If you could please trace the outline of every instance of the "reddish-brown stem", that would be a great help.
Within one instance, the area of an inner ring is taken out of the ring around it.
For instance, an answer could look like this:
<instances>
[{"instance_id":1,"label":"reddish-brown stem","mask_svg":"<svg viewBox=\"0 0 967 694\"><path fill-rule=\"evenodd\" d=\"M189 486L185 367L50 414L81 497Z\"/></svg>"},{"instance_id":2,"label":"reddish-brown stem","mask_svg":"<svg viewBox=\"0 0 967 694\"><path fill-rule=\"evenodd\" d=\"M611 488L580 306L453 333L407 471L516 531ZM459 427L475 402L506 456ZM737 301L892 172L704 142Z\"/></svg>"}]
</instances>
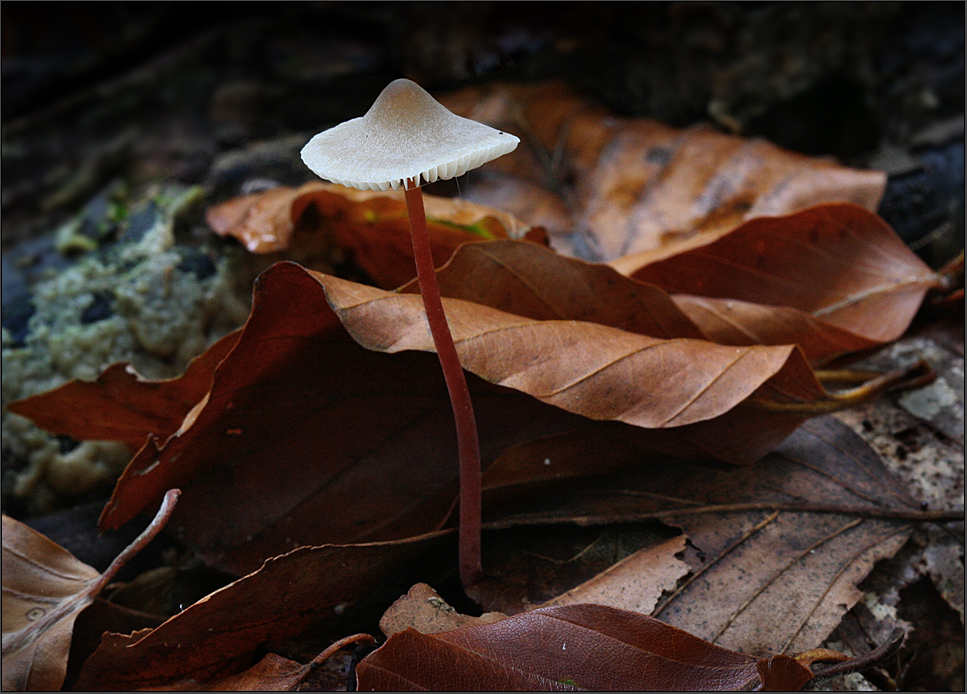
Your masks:
<instances>
[{"instance_id":1,"label":"reddish-brown stem","mask_svg":"<svg viewBox=\"0 0 967 694\"><path fill-rule=\"evenodd\" d=\"M427 319L448 389L456 425L459 459L460 488L458 558L460 579L465 590L477 582L482 574L481 553L481 469L477 429L468 387L444 312L432 256L421 190L417 178L406 182L405 193L418 279Z\"/></svg>"}]
</instances>

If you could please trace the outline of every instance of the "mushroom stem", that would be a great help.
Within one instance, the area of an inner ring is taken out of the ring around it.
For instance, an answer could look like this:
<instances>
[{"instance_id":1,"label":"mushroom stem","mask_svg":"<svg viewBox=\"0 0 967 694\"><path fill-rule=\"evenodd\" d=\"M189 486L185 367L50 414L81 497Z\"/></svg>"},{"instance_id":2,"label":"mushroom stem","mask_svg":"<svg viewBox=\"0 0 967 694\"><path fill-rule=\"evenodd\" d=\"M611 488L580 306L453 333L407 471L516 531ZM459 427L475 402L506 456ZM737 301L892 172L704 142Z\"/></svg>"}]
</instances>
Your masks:
<instances>
[{"instance_id":1,"label":"mushroom stem","mask_svg":"<svg viewBox=\"0 0 967 694\"><path fill-rule=\"evenodd\" d=\"M465 590L479 581L482 573L481 554L481 470L478 437L470 394L446 318L434 268L421 189L418 178L407 179L404 189L419 285L427 319L448 389L455 420L458 444L460 484L458 559L460 579Z\"/></svg>"}]
</instances>

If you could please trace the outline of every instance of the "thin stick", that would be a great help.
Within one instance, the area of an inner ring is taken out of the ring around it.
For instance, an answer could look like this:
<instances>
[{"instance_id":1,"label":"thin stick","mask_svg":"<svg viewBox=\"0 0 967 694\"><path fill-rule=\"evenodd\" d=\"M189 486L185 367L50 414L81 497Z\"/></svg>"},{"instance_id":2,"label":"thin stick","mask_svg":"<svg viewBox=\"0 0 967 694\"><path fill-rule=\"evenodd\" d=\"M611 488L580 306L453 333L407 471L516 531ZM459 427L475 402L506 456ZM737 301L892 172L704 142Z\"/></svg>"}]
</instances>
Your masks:
<instances>
[{"instance_id":1,"label":"thin stick","mask_svg":"<svg viewBox=\"0 0 967 694\"><path fill-rule=\"evenodd\" d=\"M155 538L167 523L173 513L178 499L181 493L179 489L171 489L165 494L158 512L145 530L129 545L121 552L104 572L92 585L92 593L96 594L110 583L116 573Z\"/></svg>"},{"instance_id":2,"label":"thin stick","mask_svg":"<svg viewBox=\"0 0 967 694\"><path fill-rule=\"evenodd\" d=\"M468 387L444 312L432 257L421 190L416 179L410 179L404 188L419 284L428 322L450 396L457 432L460 478L459 531L459 574L465 590L479 581L482 573L481 554L481 469L477 429Z\"/></svg>"}]
</instances>

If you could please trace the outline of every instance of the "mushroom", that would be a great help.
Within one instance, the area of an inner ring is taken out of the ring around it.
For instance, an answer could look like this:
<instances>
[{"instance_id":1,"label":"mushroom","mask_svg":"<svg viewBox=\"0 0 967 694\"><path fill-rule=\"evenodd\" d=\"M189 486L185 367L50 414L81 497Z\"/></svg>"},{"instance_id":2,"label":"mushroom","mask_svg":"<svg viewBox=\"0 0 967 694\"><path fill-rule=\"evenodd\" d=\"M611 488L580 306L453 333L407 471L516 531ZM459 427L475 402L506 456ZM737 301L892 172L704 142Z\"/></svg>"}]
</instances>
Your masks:
<instances>
[{"instance_id":1,"label":"mushroom","mask_svg":"<svg viewBox=\"0 0 967 694\"><path fill-rule=\"evenodd\" d=\"M459 574L465 590L479 581L481 574L481 472L478 436L469 391L445 315L435 274L420 183L451 179L515 149L520 139L450 112L413 81L400 79L390 82L364 116L352 119L314 136L300 153L305 164L322 179L363 190L404 189L419 285L426 316L450 396L457 432L460 477Z\"/></svg>"}]
</instances>

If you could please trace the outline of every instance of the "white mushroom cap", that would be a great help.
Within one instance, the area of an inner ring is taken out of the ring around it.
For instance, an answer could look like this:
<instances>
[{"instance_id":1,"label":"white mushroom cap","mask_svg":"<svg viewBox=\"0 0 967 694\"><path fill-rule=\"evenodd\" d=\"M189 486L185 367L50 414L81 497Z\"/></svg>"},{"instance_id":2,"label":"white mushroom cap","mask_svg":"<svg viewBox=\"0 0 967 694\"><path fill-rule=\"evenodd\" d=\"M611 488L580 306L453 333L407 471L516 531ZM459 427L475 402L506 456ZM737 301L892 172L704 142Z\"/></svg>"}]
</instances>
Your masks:
<instances>
[{"instance_id":1,"label":"white mushroom cap","mask_svg":"<svg viewBox=\"0 0 967 694\"><path fill-rule=\"evenodd\" d=\"M352 119L314 136L301 151L302 159L311 170L323 179L362 190L400 189L406 180L418 177L425 183L452 178L514 150L519 142L518 138L485 125L453 114L415 83L406 79L398 79L387 85L364 116Z\"/></svg>"}]
</instances>

